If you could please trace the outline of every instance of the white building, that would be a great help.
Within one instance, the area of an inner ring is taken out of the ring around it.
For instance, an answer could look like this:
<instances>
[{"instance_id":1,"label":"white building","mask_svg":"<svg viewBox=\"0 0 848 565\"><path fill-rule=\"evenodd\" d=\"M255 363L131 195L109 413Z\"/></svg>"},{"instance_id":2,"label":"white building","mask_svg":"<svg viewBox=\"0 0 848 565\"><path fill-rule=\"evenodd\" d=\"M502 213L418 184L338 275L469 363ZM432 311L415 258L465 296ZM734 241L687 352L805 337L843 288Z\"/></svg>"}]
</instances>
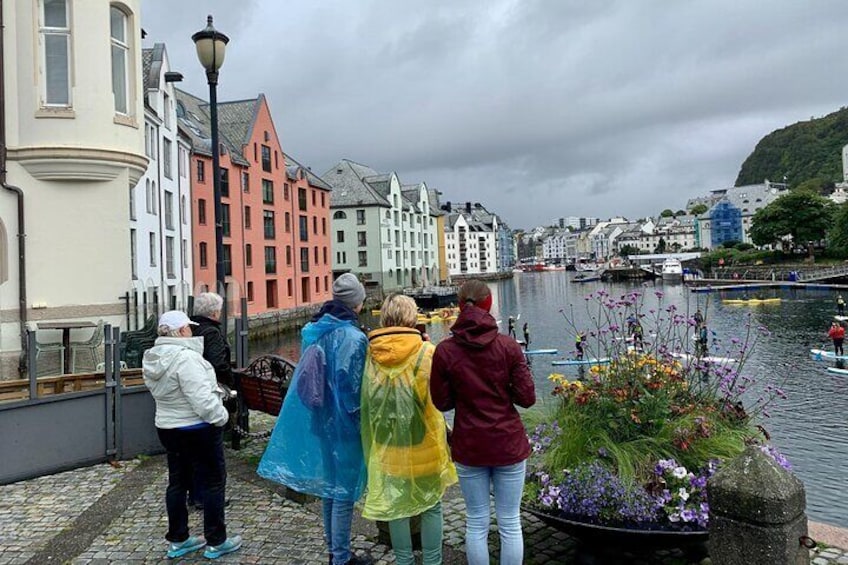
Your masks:
<instances>
[{"instance_id":1,"label":"white building","mask_svg":"<svg viewBox=\"0 0 848 565\"><path fill-rule=\"evenodd\" d=\"M616 238L629 229L628 221L623 218L614 218L610 220L599 222L589 232L588 237L593 258L597 261L607 261L615 255L616 251Z\"/></svg>"},{"instance_id":2,"label":"white building","mask_svg":"<svg viewBox=\"0 0 848 565\"><path fill-rule=\"evenodd\" d=\"M152 48L143 50L143 80L145 91L145 152L150 161L144 175L130 193L129 213L130 225L130 253L132 268L133 286L139 297L145 292L151 303L156 296L161 310L173 308L184 309L192 288L191 236L189 162L190 138L180 134L177 121L174 86L165 76L171 70L164 44L158 43Z\"/></svg>"},{"instance_id":3,"label":"white building","mask_svg":"<svg viewBox=\"0 0 848 565\"><path fill-rule=\"evenodd\" d=\"M148 160L144 153L144 116L141 80L141 53L140 0L124 0L120 3L61 0L8 0L2 3L5 26L3 40L5 141L9 154L0 200L0 378L17 378L22 344L21 326L28 321L83 319L122 323L126 305L118 299L132 286L127 215L130 192L147 168ZM90 330L73 330L71 339L81 339L92 335ZM24 225L16 219L23 206ZM56 340L61 336L43 336L39 339Z\"/></svg>"},{"instance_id":4,"label":"white building","mask_svg":"<svg viewBox=\"0 0 848 565\"><path fill-rule=\"evenodd\" d=\"M713 190L712 193L717 199L716 203L706 212L698 216L696 226L696 246L707 249L715 247L715 242L719 240L739 241L745 243L752 243L749 233L752 223L752 218L755 213L788 191L787 184L775 183L765 180L763 184L749 185Z\"/></svg>"},{"instance_id":5,"label":"white building","mask_svg":"<svg viewBox=\"0 0 848 565\"><path fill-rule=\"evenodd\" d=\"M429 284L439 281L438 256L438 243L435 217L437 212L430 209L428 189L424 183L402 186L396 173L380 173L369 167L343 158L338 164L327 171L322 178L333 187L330 200L332 213L331 220L333 273L351 272L360 276L365 282L380 285L385 290Z\"/></svg>"},{"instance_id":6,"label":"white building","mask_svg":"<svg viewBox=\"0 0 848 565\"><path fill-rule=\"evenodd\" d=\"M491 213L478 203L467 202L459 205L446 204L448 214L445 221L445 237L446 257L449 274L453 276L492 273L498 273L498 240L499 222L497 216Z\"/></svg>"}]
</instances>

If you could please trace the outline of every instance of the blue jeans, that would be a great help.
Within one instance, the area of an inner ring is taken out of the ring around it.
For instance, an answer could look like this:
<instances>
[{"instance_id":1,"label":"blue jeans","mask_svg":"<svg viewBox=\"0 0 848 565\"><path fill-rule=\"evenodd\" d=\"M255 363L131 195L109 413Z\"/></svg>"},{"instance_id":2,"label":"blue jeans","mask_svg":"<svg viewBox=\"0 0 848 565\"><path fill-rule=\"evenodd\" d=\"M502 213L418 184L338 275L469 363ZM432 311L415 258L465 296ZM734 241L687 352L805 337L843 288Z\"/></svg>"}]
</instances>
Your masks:
<instances>
[{"instance_id":1,"label":"blue jeans","mask_svg":"<svg viewBox=\"0 0 848 565\"><path fill-rule=\"evenodd\" d=\"M328 549L332 556L334 565L345 565L351 556L350 547L350 537L354 502L350 501L324 498L322 502L325 537Z\"/></svg>"},{"instance_id":2,"label":"blue jeans","mask_svg":"<svg viewBox=\"0 0 848 565\"><path fill-rule=\"evenodd\" d=\"M466 554L469 565L489 565L488 534L491 520L490 507L490 492L494 494L495 505L500 541L500 565L520 565L523 561L523 537L520 518L520 506L525 478L526 460L512 465L496 467L475 467L456 464L460 487L466 504L467 519L466 528Z\"/></svg>"},{"instance_id":3,"label":"blue jeans","mask_svg":"<svg viewBox=\"0 0 848 565\"><path fill-rule=\"evenodd\" d=\"M421 539L423 558L423 565L439 565L443 564L442 555L443 521L442 506L440 502L421 513ZM414 565L413 546L410 524L410 518L403 518L388 522L392 547L395 553L397 565Z\"/></svg>"},{"instance_id":4,"label":"blue jeans","mask_svg":"<svg viewBox=\"0 0 848 565\"><path fill-rule=\"evenodd\" d=\"M224 510L225 498L226 474L223 445L223 428L212 426L195 429L165 429L157 428L158 435L167 452L169 479L166 494L166 506L168 517L168 531L165 538L169 541L179 543L189 538L187 503L187 494L196 479L202 491L204 534L206 541L209 545L219 545L227 539Z\"/></svg>"}]
</instances>

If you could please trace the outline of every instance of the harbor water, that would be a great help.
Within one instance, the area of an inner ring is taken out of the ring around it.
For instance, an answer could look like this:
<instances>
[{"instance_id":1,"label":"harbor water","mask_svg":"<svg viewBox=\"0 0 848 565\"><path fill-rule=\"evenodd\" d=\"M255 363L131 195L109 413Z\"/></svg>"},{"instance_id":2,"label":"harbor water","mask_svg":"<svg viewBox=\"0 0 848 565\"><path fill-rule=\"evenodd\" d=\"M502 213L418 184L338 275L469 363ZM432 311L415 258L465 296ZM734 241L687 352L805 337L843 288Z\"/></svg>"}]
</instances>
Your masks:
<instances>
[{"instance_id":1,"label":"harbor water","mask_svg":"<svg viewBox=\"0 0 848 565\"><path fill-rule=\"evenodd\" d=\"M578 327L589 329L595 326L585 308L585 296L602 288L616 297L637 289L644 295L645 309L674 304L679 313L690 316L699 308L705 313L710 330L723 340L739 336L747 324L768 328L770 335L758 341L744 370L760 383L769 381L781 387L787 395L768 406L769 417L760 419L772 442L791 461L794 473L806 484L808 517L848 528L848 376L826 372L827 363L813 361L808 354L811 348L833 349L826 333L836 311L836 292L827 290L764 290L768 297L780 297L782 301L756 305L734 305L722 303L722 298L740 298L741 292L709 293L692 293L681 284L574 282L574 272L553 271L517 274L512 279L491 283L493 298L492 315L501 321L502 332L507 332L507 318L511 315L517 318L516 329L519 339L524 322L530 325L531 348L558 348L559 356L532 356L532 368L539 398L546 402L553 388L547 377L552 372L577 372L573 368L550 366L553 359L572 356L574 337L564 316L571 318ZM295 333L267 342L251 344L251 356L272 352L294 359L298 358L299 338ZM449 323L428 324L428 332L436 343L448 334ZM379 327L379 319L364 313L361 320L369 328Z\"/></svg>"}]
</instances>

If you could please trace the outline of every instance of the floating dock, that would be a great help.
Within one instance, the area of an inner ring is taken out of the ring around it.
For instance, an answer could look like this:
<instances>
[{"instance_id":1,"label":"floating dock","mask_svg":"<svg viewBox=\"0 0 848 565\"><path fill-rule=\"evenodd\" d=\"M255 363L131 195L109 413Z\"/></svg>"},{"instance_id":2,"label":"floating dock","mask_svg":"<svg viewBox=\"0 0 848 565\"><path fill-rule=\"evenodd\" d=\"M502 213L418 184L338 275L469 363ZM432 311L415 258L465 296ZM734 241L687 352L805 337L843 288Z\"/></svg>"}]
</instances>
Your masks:
<instances>
[{"instance_id":1,"label":"floating dock","mask_svg":"<svg viewBox=\"0 0 848 565\"><path fill-rule=\"evenodd\" d=\"M738 281L728 284L726 279L696 279L698 280L687 281L686 285L690 292L697 293L704 293L724 291L745 291L765 289L828 290L848 290L848 285L844 284L811 283L795 282L777 282L752 280Z\"/></svg>"}]
</instances>

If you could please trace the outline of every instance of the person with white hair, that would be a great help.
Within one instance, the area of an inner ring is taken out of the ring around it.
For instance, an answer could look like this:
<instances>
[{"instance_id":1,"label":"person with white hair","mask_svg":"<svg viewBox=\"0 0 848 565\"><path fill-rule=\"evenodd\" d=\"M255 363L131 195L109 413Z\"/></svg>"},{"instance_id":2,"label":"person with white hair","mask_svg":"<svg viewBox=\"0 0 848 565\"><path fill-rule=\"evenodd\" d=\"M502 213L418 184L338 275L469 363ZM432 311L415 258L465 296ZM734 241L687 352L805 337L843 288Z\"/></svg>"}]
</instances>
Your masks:
<instances>
[{"instance_id":1,"label":"person with white hair","mask_svg":"<svg viewBox=\"0 0 848 565\"><path fill-rule=\"evenodd\" d=\"M166 312L159 318L157 341L143 356L143 378L155 401L155 424L160 441L166 450L169 475L166 493L166 508L168 516L168 529L165 537L170 544L166 554L168 558L178 558L205 547L204 557L214 559L237 550L241 547L241 536L227 537L224 513L226 474L223 445L223 428L229 417L220 396L213 366L202 357L203 339L191 336L193 323L185 313L176 310ZM203 493L205 539L189 535L187 494L196 475L199 479Z\"/></svg>"},{"instance_id":2,"label":"person with white hair","mask_svg":"<svg viewBox=\"0 0 848 565\"><path fill-rule=\"evenodd\" d=\"M203 337L203 357L212 364L218 381L230 388L234 387L234 378L232 374L231 355L231 349L222 330L220 319L224 299L220 295L210 292L205 292L197 296L194 301L192 320L196 324L192 326L193 336Z\"/></svg>"}]
</instances>

